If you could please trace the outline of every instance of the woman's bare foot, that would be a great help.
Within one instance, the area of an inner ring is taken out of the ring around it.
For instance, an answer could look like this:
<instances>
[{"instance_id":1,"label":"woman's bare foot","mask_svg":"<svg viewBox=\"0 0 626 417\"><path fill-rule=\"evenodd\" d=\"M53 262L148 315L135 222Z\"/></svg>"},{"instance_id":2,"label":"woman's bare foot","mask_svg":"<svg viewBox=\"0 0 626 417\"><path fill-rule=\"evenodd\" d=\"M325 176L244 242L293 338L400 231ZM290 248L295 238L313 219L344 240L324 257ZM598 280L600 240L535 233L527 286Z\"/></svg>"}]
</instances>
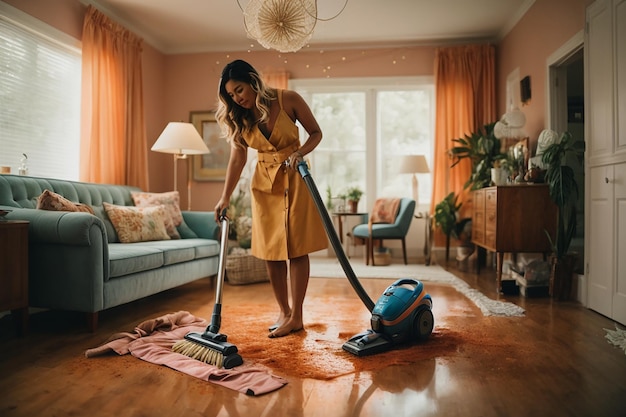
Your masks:
<instances>
[{"instance_id":1,"label":"woman's bare foot","mask_svg":"<svg viewBox=\"0 0 626 417\"><path fill-rule=\"evenodd\" d=\"M271 332L268 336L270 338L274 338L283 337L296 332L303 330L303 326L302 322L298 322L290 319L285 323L281 326L280 326L275 330Z\"/></svg>"},{"instance_id":2,"label":"woman's bare foot","mask_svg":"<svg viewBox=\"0 0 626 417\"><path fill-rule=\"evenodd\" d=\"M268 331L272 332L282 326L290 319L291 315L290 313L287 315L281 312L278 318L274 324L268 327Z\"/></svg>"}]
</instances>

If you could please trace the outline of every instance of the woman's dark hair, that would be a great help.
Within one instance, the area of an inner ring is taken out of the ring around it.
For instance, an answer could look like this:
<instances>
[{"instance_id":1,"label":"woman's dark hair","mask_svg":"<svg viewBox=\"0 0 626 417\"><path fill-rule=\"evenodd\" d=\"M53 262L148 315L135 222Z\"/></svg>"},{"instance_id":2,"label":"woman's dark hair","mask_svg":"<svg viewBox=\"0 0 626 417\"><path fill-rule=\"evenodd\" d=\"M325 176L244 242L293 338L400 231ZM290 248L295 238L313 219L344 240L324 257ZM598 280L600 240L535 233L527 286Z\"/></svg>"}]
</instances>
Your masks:
<instances>
[{"instance_id":1,"label":"woman's dark hair","mask_svg":"<svg viewBox=\"0 0 626 417\"><path fill-rule=\"evenodd\" d=\"M228 140L233 144L239 143L243 132L248 131L257 123L266 121L269 117L269 107L270 101L276 97L276 91L266 86L256 69L244 60L236 60L227 64L223 69L219 83L218 94L219 104L216 114L216 118ZM231 80L245 83L250 85L253 91L257 92L256 101L256 106L261 113L260 119L255 120L253 112L238 105L226 91L226 83Z\"/></svg>"}]
</instances>

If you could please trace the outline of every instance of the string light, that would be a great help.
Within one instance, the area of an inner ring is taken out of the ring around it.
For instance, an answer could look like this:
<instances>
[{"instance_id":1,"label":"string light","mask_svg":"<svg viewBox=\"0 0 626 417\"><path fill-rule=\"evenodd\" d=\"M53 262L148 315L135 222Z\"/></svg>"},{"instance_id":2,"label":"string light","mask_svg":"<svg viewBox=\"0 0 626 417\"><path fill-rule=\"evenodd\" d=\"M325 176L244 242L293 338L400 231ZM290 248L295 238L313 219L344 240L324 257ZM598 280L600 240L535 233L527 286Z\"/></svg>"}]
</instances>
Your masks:
<instances>
[{"instance_id":1,"label":"string light","mask_svg":"<svg viewBox=\"0 0 626 417\"><path fill-rule=\"evenodd\" d=\"M378 48L355 51L337 56L324 49L295 52L301 57L310 57L311 62L302 62L302 60L297 60L302 67L308 71L312 69L319 68L320 76L326 78L331 78L333 73L343 64L355 65L361 60L367 59L368 63L380 59L383 63L386 59L389 66L396 67L407 62L412 55L410 47L402 47L397 49L383 48ZM285 53L277 53L274 58L278 60L277 65L288 65L290 61ZM219 59L215 61L215 66L220 66L223 61ZM225 59L230 61L231 53L224 55ZM261 51L248 49L247 53L257 52ZM255 45L250 44L251 48Z\"/></svg>"}]
</instances>

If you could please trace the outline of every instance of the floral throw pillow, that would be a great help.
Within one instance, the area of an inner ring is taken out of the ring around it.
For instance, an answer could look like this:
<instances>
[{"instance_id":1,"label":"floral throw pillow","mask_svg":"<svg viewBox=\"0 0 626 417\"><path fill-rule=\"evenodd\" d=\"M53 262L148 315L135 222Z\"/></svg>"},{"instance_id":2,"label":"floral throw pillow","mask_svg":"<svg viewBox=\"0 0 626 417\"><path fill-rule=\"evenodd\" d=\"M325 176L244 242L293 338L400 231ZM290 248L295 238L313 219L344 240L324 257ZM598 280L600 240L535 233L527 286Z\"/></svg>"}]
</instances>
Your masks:
<instances>
[{"instance_id":1,"label":"floral throw pillow","mask_svg":"<svg viewBox=\"0 0 626 417\"><path fill-rule=\"evenodd\" d=\"M180 226L183 220L179 202L180 199L178 191L174 191L170 192L159 193L137 192L131 192L132 198L136 207L151 207L153 206L164 205L171 221L166 221L166 228L169 236L173 239L179 239L180 235L176 226Z\"/></svg>"},{"instance_id":2,"label":"floral throw pillow","mask_svg":"<svg viewBox=\"0 0 626 417\"><path fill-rule=\"evenodd\" d=\"M94 214L94 211L91 206L80 203L75 203L58 194L46 189L42 193L38 198L37 205L37 209L53 211L85 212L87 213Z\"/></svg>"},{"instance_id":3,"label":"floral throw pillow","mask_svg":"<svg viewBox=\"0 0 626 417\"><path fill-rule=\"evenodd\" d=\"M143 208L128 206L120 206L111 204L104 202L103 205L107 214L113 225L121 243L129 243L145 241L166 240L170 239L165 227L165 221L168 216L164 205Z\"/></svg>"}]
</instances>

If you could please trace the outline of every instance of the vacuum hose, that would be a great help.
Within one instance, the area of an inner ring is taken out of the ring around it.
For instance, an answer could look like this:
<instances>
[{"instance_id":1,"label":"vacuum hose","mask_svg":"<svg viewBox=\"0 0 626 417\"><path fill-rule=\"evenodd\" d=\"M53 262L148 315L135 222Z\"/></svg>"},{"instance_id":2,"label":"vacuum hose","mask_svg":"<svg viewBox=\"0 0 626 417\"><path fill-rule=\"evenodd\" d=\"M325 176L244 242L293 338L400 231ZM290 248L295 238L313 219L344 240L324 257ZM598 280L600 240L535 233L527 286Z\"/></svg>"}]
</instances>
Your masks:
<instances>
[{"instance_id":1,"label":"vacuum hose","mask_svg":"<svg viewBox=\"0 0 626 417\"><path fill-rule=\"evenodd\" d=\"M343 269L347 277L353 288L363 303L371 313L375 304L364 289L358 280L344 252L339 238L335 230L334 226L313 179L311 176L306 162L303 161L298 164L298 170L306 184L312 196L323 222L324 227L326 231L332 246Z\"/></svg>"}]
</instances>

